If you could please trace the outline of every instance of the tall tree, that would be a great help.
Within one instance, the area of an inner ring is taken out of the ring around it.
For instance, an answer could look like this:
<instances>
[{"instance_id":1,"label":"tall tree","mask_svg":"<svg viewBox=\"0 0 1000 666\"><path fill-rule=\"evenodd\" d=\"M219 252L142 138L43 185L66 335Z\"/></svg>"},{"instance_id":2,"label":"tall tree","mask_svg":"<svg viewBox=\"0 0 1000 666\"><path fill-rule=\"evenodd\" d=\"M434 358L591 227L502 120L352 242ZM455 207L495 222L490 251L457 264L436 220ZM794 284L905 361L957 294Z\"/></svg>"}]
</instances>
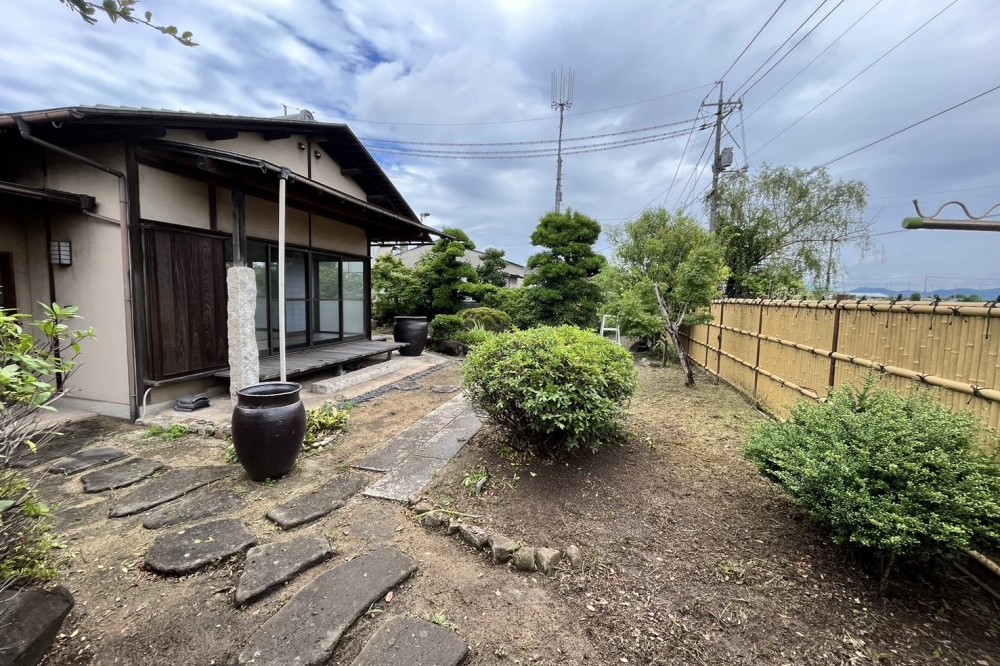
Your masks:
<instances>
[{"instance_id":1,"label":"tall tree","mask_svg":"<svg viewBox=\"0 0 1000 666\"><path fill-rule=\"evenodd\" d=\"M371 269L371 277L373 318L380 323L390 322L394 316L415 315L424 310L424 290L415 270L407 266L398 258L391 255L382 255L377 258Z\"/></svg>"},{"instance_id":2,"label":"tall tree","mask_svg":"<svg viewBox=\"0 0 1000 666\"><path fill-rule=\"evenodd\" d=\"M97 23L97 16L99 12L104 12L112 23L116 23L120 20L125 22L144 25L171 37L183 45L191 47L197 46L190 31L181 32L175 25L154 25L152 12L145 11L142 17L135 15L135 6L139 0L103 0L100 4L84 0L59 0L59 2L78 15L88 24L93 25Z\"/></svg>"},{"instance_id":3,"label":"tall tree","mask_svg":"<svg viewBox=\"0 0 1000 666\"><path fill-rule=\"evenodd\" d=\"M469 292L468 283L476 283L478 276L474 268L464 260L465 251L475 249L475 245L463 230L456 228L443 228L442 232L448 236L437 241L430 252L423 256L417 266L417 276L423 285L425 292L426 314L454 314L460 310L464 295Z\"/></svg>"},{"instance_id":4,"label":"tall tree","mask_svg":"<svg viewBox=\"0 0 1000 666\"><path fill-rule=\"evenodd\" d=\"M660 208L645 210L639 218L613 230L611 236L614 249L613 261L623 276L623 290L631 302L645 305L647 312L655 305L667 336L677 351L687 387L695 383L690 360L681 341L681 327L711 321L709 305L720 293L720 287L729 275L723 257L714 237L683 213L673 213Z\"/></svg>"},{"instance_id":5,"label":"tall tree","mask_svg":"<svg viewBox=\"0 0 1000 666\"><path fill-rule=\"evenodd\" d=\"M525 280L527 305L536 324L549 325L570 324L586 328L594 327L601 296L600 287L589 279L596 275L606 264L604 257L594 252L593 246L602 231L598 222L572 209L568 209L563 213L551 212L543 216L531 237L532 244L547 249L530 257L526 266L533 271Z\"/></svg>"},{"instance_id":6,"label":"tall tree","mask_svg":"<svg viewBox=\"0 0 1000 666\"><path fill-rule=\"evenodd\" d=\"M774 167L766 164L754 175L735 174L720 185L717 233L730 273L725 294L731 297L785 296L803 292L806 280L822 290L828 290L838 271L841 250L847 245L854 245L864 253L871 248L871 226L863 215L867 204L867 187L860 181L833 181L825 168L807 170L784 166Z\"/></svg>"},{"instance_id":7,"label":"tall tree","mask_svg":"<svg viewBox=\"0 0 1000 666\"><path fill-rule=\"evenodd\" d=\"M501 249L490 247L483 251L480 257L480 265L476 269L480 282L502 288L508 286L508 280L504 271L507 265L505 257L505 251Z\"/></svg>"}]
</instances>

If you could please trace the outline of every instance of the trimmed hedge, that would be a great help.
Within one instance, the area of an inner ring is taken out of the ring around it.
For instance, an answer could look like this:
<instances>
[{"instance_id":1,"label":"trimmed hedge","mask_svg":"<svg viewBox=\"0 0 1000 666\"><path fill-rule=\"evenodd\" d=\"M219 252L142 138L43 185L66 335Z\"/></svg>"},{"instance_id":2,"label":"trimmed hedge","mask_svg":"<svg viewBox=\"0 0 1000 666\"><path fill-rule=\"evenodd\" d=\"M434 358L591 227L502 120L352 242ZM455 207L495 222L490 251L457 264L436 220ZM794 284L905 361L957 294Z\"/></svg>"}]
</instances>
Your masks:
<instances>
[{"instance_id":1,"label":"trimmed hedge","mask_svg":"<svg viewBox=\"0 0 1000 666\"><path fill-rule=\"evenodd\" d=\"M530 445L547 452L563 451L572 452L585 447L595 452L621 434L628 402L636 389L636 373L631 355L621 347L591 332L568 326L538 328L499 334L477 346L470 354L464 368L465 388L474 406L492 422L505 430L521 444Z\"/></svg>"},{"instance_id":2,"label":"trimmed hedge","mask_svg":"<svg viewBox=\"0 0 1000 666\"><path fill-rule=\"evenodd\" d=\"M467 328L471 329L477 327L493 333L498 333L507 331L513 328L513 323L511 317L506 313L500 310L488 307L478 307L464 310L458 315L466 324Z\"/></svg>"},{"instance_id":3,"label":"trimmed hedge","mask_svg":"<svg viewBox=\"0 0 1000 666\"><path fill-rule=\"evenodd\" d=\"M950 411L923 392L903 396L877 387L875 379L870 377L860 389L847 387L832 391L827 402L797 404L788 423L764 423L754 433L744 453L765 475L778 482L838 543L880 558L885 568L899 560L920 560L977 547L995 551L1000 545L1000 459L976 451L981 428L972 415Z\"/></svg>"}]
</instances>

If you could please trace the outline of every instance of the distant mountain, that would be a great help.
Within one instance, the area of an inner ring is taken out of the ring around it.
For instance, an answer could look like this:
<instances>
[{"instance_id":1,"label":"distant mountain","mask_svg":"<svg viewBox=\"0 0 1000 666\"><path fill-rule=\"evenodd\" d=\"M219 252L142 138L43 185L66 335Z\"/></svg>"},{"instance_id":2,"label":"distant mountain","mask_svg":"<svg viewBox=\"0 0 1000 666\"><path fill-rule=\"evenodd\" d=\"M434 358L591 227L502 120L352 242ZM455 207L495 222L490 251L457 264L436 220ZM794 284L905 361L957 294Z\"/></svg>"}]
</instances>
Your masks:
<instances>
[{"instance_id":1,"label":"distant mountain","mask_svg":"<svg viewBox=\"0 0 1000 666\"><path fill-rule=\"evenodd\" d=\"M991 301L1000 295L1000 286L991 288L983 289L959 288L933 290L928 293L920 292L923 300L933 300L936 294L944 300L949 300L960 294L968 296L977 295L984 301ZM862 286L845 292L854 295L863 295L871 297L895 298L900 292L896 290L890 290L880 287ZM902 294L904 298L908 298L912 292Z\"/></svg>"}]
</instances>

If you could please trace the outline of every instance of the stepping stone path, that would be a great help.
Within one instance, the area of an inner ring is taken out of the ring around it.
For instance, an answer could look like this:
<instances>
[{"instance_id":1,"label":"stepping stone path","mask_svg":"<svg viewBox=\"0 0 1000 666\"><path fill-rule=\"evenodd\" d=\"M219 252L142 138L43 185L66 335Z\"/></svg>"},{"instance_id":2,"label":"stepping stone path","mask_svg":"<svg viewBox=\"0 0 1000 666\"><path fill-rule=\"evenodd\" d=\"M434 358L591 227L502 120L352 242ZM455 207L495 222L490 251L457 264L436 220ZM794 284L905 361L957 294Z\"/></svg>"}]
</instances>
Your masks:
<instances>
[{"instance_id":1,"label":"stepping stone path","mask_svg":"<svg viewBox=\"0 0 1000 666\"><path fill-rule=\"evenodd\" d=\"M48 473L55 474L71 475L95 466L104 464L125 457L127 453L112 447L100 447L81 451L73 455L58 459L48 468Z\"/></svg>"},{"instance_id":2,"label":"stepping stone path","mask_svg":"<svg viewBox=\"0 0 1000 666\"><path fill-rule=\"evenodd\" d=\"M85 493L95 493L129 486L142 480L165 468L164 464L158 461L145 459L132 459L121 464L103 469L84 475L81 479Z\"/></svg>"},{"instance_id":3,"label":"stepping stone path","mask_svg":"<svg viewBox=\"0 0 1000 666\"><path fill-rule=\"evenodd\" d=\"M171 470L145 484L122 499L112 510L109 517L121 517L136 514L178 498L198 488L228 476L235 471L234 466L216 466L214 467L200 467Z\"/></svg>"},{"instance_id":4,"label":"stepping stone path","mask_svg":"<svg viewBox=\"0 0 1000 666\"><path fill-rule=\"evenodd\" d=\"M290 539L282 542L275 542L261 545L250 549L235 594L235 604L242 605L274 589L304 571L332 557L335 552L325 536L310 536Z\"/></svg>"},{"instance_id":5,"label":"stepping stone path","mask_svg":"<svg viewBox=\"0 0 1000 666\"><path fill-rule=\"evenodd\" d=\"M414 425L408 428L361 461L356 466L365 469L388 472L384 477L370 486L364 495L406 502L413 496L418 495L434 476L482 426L480 419L474 414L463 396L458 396L443 404Z\"/></svg>"},{"instance_id":6,"label":"stepping stone path","mask_svg":"<svg viewBox=\"0 0 1000 666\"><path fill-rule=\"evenodd\" d=\"M267 514L268 518L286 530L322 517L343 506L348 499L364 487L368 481L366 477L355 473L345 473L339 475L332 480L308 493L294 498L270 510Z\"/></svg>"},{"instance_id":7,"label":"stepping stone path","mask_svg":"<svg viewBox=\"0 0 1000 666\"><path fill-rule=\"evenodd\" d=\"M220 520L166 534L158 538L150 545L145 558L146 567L159 573L181 575L193 572L216 560L237 554L256 544L258 540L243 522L235 520Z\"/></svg>"},{"instance_id":8,"label":"stepping stone path","mask_svg":"<svg viewBox=\"0 0 1000 666\"><path fill-rule=\"evenodd\" d=\"M351 666L456 666L464 660L469 651L467 644L452 631L424 620L405 616L392 618L386 621L369 640Z\"/></svg>"},{"instance_id":9,"label":"stepping stone path","mask_svg":"<svg viewBox=\"0 0 1000 666\"><path fill-rule=\"evenodd\" d=\"M418 568L413 561L398 550L386 548L353 559L321 575L297 593L255 633L238 657L238 663L260 666L315 666L326 662L349 627L378 600L394 587L408 578Z\"/></svg>"},{"instance_id":10,"label":"stepping stone path","mask_svg":"<svg viewBox=\"0 0 1000 666\"><path fill-rule=\"evenodd\" d=\"M182 499L168 503L148 513L143 520L143 527L151 530L178 524L193 522L200 519L223 514L245 508L246 503L232 493L229 489L223 488L208 487L191 493Z\"/></svg>"}]
</instances>

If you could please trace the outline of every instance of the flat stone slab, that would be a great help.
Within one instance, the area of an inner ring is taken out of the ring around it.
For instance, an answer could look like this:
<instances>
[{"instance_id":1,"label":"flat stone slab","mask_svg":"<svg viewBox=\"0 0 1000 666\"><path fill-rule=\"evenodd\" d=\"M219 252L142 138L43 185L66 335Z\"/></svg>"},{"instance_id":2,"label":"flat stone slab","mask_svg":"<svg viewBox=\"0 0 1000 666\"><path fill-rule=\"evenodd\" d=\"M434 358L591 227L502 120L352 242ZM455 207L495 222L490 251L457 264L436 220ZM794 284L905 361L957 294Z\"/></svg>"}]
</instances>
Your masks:
<instances>
[{"instance_id":1,"label":"flat stone slab","mask_svg":"<svg viewBox=\"0 0 1000 666\"><path fill-rule=\"evenodd\" d=\"M463 396L457 396L438 407L394 437L353 466L374 471L386 472L392 469L409 456L419 447L437 434L458 417L469 409L468 405Z\"/></svg>"},{"instance_id":2,"label":"flat stone slab","mask_svg":"<svg viewBox=\"0 0 1000 666\"><path fill-rule=\"evenodd\" d=\"M332 557L335 552L325 535L294 538L284 541L265 544L250 549L235 594L235 602L239 605L249 602L281 585L302 572Z\"/></svg>"},{"instance_id":3,"label":"flat stone slab","mask_svg":"<svg viewBox=\"0 0 1000 666\"><path fill-rule=\"evenodd\" d=\"M411 559L396 549L386 548L356 558L321 575L297 593L255 633L238 657L238 663L260 666L316 666L326 662L349 627L379 599L391 589L409 577L418 568Z\"/></svg>"},{"instance_id":4,"label":"flat stone slab","mask_svg":"<svg viewBox=\"0 0 1000 666\"><path fill-rule=\"evenodd\" d=\"M147 568L163 574L180 575L191 573L213 562L239 553L256 544L258 540L243 522L235 520L219 520L166 534L154 540L147 551L145 562Z\"/></svg>"},{"instance_id":5,"label":"flat stone slab","mask_svg":"<svg viewBox=\"0 0 1000 666\"><path fill-rule=\"evenodd\" d=\"M227 488L208 487L191 493L178 501L168 503L155 509L146 515L143 521L143 527L151 530L178 524L189 523L206 518L212 517L246 508L246 503L235 495Z\"/></svg>"},{"instance_id":6,"label":"flat stone slab","mask_svg":"<svg viewBox=\"0 0 1000 666\"><path fill-rule=\"evenodd\" d=\"M51 464L47 471L53 474L71 475L92 467L103 464L125 457L125 452L113 447L100 447L80 451L70 456L58 459Z\"/></svg>"},{"instance_id":7,"label":"flat stone slab","mask_svg":"<svg viewBox=\"0 0 1000 666\"><path fill-rule=\"evenodd\" d=\"M466 657L469 650L467 644L451 630L421 619L405 616L391 618L386 621L369 640L351 666L458 666Z\"/></svg>"},{"instance_id":8,"label":"flat stone slab","mask_svg":"<svg viewBox=\"0 0 1000 666\"><path fill-rule=\"evenodd\" d=\"M278 524L283 529L289 529L322 517L343 506L349 498L361 490L367 483L367 478L362 475L354 473L343 473L308 493L301 495L271 509L267 514L267 518Z\"/></svg>"},{"instance_id":9,"label":"flat stone slab","mask_svg":"<svg viewBox=\"0 0 1000 666\"><path fill-rule=\"evenodd\" d=\"M181 468L167 471L161 476L152 480L123 498L110 512L110 517L121 517L136 514L178 498L198 488L230 475L234 470L233 466L214 466L207 467Z\"/></svg>"},{"instance_id":10,"label":"flat stone slab","mask_svg":"<svg viewBox=\"0 0 1000 666\"><path fill-rule=\"evenodd\" d=\"M371 497L375 497L405 502L411 497L420 493L431 480L437 471L443 468L447 463L482 426L480 419L470 410L465 400L459 397L450 401L445 405L458 404L462 410L458 414L431 436L411 449L406 457L395 463L389 473L366 489L364 495Z\"/></svg>"},{"instance_id":11,"label":"flat stone slab","mask_svg":"<svg viewBox=\"0 0 1000 666\"><path fill-rule=\"evenodd\" d=\"M25 666L38 664L52 646L66 617L74 606L74 600L68 589L61 585L50 591L35 588L7 589L0 591L0 665Z\"/></svg>"},{"instance_id":12,"label":"flat stone slab","mask_svg":"<svg viewBox=\"0 0 1000 666\"><path fill-rule=\"evenodd\" d=\"M130 486L152 475L166 466L162 462L148 459L133 459L117 465L86 474L81 479L85 493L95 493Z\"/></svg>"}]
</instances>

